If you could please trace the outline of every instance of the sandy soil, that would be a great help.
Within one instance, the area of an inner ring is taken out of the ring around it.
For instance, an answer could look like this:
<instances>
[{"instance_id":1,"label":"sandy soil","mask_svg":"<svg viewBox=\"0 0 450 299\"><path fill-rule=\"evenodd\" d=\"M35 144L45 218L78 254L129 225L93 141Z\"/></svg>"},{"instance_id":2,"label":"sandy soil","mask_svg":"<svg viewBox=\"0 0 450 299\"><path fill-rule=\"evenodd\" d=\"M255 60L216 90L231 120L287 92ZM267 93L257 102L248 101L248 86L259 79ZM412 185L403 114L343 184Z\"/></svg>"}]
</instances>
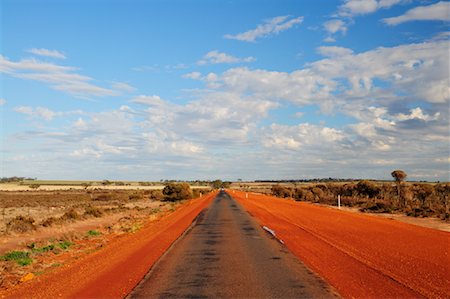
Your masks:
<instances>
[{"instance_id":1,"label":"sandy soil","mask_svg":"<svg viewBox=\"0 0 450 299\"><path fill-rule=\"evenodd\" d=\"M200 211L210 203L215 194L215 192L201 198L188 201L174 211L157 220L151 221L146 224L140 229L133 233L112 236L110 241L106 244L100 244L98 250L92 253L77 257L72 263L56 268L52 271L43 274L21 284L17 287L0 293L1 298L89 298L122 298L130 292L158 259L169 247L189 226Z\"/></svg>"},{"instance_id":2,"label":"sandy soil","mask_svg":"<svg viewBox=\"0 0 450 299\"><path fill-rule=\"evenodd\" d=\"M236 191L232 195L263 225L269 226L291 251L338 290L344 297L363 298L415 298L419 297L440 298L447 298L450 293L450 233L418 226L380 217L322 207L302 202L297 202L259 195L251 194L247 200L244 193Z\"/></svg>"}]
</instances>

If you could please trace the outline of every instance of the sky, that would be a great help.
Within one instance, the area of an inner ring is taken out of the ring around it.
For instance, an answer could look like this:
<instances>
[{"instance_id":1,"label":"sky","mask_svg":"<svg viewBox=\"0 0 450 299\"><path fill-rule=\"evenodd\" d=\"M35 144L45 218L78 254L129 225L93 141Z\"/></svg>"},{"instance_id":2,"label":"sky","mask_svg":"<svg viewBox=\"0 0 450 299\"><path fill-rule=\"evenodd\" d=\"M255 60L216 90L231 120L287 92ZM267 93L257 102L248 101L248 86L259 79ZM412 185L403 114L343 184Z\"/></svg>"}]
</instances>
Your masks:
<instances>
[{"instance_id":1,"label":"sky","mask_svg":"<svg viewBox=\"0 0 450 299\"><path fill-rule=\"evenodd\" d=\"M396 169L403 169L411 180L450 181L450 134L449 41L450 2L425 0L178 0L52 0L0 0L0 59L0 177L21 176L43 179L117 180L206 179L238 180L336 178L392 179L390 173Z\"/></svg>"}]
</instances>

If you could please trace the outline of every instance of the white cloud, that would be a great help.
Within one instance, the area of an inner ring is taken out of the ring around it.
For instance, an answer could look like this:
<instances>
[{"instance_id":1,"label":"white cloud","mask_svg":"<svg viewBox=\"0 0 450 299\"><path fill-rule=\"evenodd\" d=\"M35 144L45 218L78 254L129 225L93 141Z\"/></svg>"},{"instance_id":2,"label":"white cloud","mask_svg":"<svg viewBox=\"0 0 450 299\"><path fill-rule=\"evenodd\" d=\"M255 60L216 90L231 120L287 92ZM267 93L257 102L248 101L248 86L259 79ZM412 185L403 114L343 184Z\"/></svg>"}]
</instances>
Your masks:
<instances>
[{"instance_id":1,"label":"white cloud","mask_svg":"<svg viewBox=\"0 0 450 299\"><path fill-rule=\"evenodd\" d=\"M272 18L266 21L262 24L258 25L255 29L251 30L241 33L235 35L227 34L224 37L228 39L232 39L249 42L253 42L259 38L268 37L274 35L291 28L296 24L301 24L303 21L303 17L291 18L291 20L289 16L280 16Z\"/></svg>"},{"instance_id":2,"label":"white cloud","mask_svg":"<svg viewBox=\"0 0 450 299\"><path fill-rule=\"evenodd\" d=\"M414 21L450 21L450 2L446 1L443 1L426 6L420 6L413 8L409 10L404 14L396 17L386 18L382 21L389 25L397 25L405 22Z\"/></svg>"},{"instance_id":3,"label":"white cloud","mask_svg":"<svg viewBox=\"0 0 450 299\"><path fill-rule=\"evenodd\" d=\"M202 59L197 62L197 64L201 65L212 64L232 63L249 62L254 62L256 59L253 57L238 58L225 53L214 50L215 51L211 51L204 55Z\"/></svg>"},{"instance_id":4,"label":"white cloud","mask_svg":"<svg viewBox=\"0 0 450 299\"><path fill-rule=\"evenodd\" d=\"M331 36L339 32L343 35L345 35L347 31L348 27L347 28L348 25L343 21L339 19L335 19L328 21L323 24L324 29L328 32L329 36L323 40L326 42L335 42L335 38Z\"/></svg>"},{"instance_id":5,"label":"white cloud","mask_svg":"<svg viewBox=\"0 0 450 299\"><path fill-rule=\"evenodd\" d=\"M346 0L344 4L339 7L339 16L350 17L358 15L362 15L372 13L380 9L385 9L389 8L394 5L404 2L404 0Z\"/></svg>"},{"instance_id":6,"label":"white cloud","mask_svg":"<svg viewBox=\"0 0 450 299\"><path fill-rule=\"evenodd\" d=\"M335 46L322 46L316 49L322 55L328 57L337 57L342 56L349 55L353 54L353 50L347 48Z\"/></svg>"},{"instance_id":7,"label":"white cloud","mask_svg":"<svg viewBox=\"0 0 450 299\"><path fill-rule=\"evenodd\" d=\"M0 106L2 106L6 104L7 102L5 99L1 98L0 99Z\"/></svg>"},{"instance_id":8,"label":"white cloud","mask_svg":"<svg viewBox=\"0 0 450 299\"><path fill-rule=\"evenodd\" d=\"M197 80L201 79L202 75L200 72L192 72L190 73L185 74L181 77L189 79Z\"/></svg>"},{"instance_id":9,"label":"white cloud","mask_svg":"<svg viewBox=\"0 0 450 299\"><path fill-rule=\"evenodd\" d=\"M84 113L80 110L68 111L62 112L60 111L56 112L45 107L38 107L34 108L30 106L19 106L14 108L14 112L15 111L19 113L27 115L34 118L41 118L47 121L52 121L55 117L59 117L77 114L82 114Z\"/></svg>"},{"instance_id":10,"label":"white cloud","mask_svg":"<svg viewBox=\"0 0 450 299\"><path fill-rule=\"evenodd\" d=\"M303 123L298 125L292 126L273 124L264 131L263 145L266 147L291 150L299 150L306 147L313 148L319 148L326 144L337 144L345 138L344 134L342 131L332 128L322 126L314 125L307 123Z\"/></svg>"},{"instance_id":11,"label":"white cloud","mask_svg":"<svg viewBox=\"0 0 450 299\"><path fill-rule=\"evenodd\" d=\"M396 117L399 121L412 120L414 119L426 121L430 121L439 119L440 113L441 112L437 112L432 116L424 113L420 107L416 107L416 108L410 110L410 114L405 114L401 113L397 115L396 116Z\"/></svg>"},{"instance_id":12,"label":"white cloud","mask_svg":"<svg viewBox=\"0 0 450 299\"><path fill-rule=\"evenodd\" d=\"M78 68L73 67L44 62L34 59L24 59L17 62L12 61L0 55L0 72L7 74L14 77L48 83L53 89L65 92L79 97L100 96L115 96L119 95L121 90L112 89L101 87L92 83L93 78L73 72ZM123 89L123 85L119 86Z\"/></svg>"},{"instance_id":13,"label":"white cloud","mask_svg":"<svg viewBox=\"0 0 450 299\"><path fill-rule=\"evenodd\" d=\"M159 96L155 95L150 96L144 95L139 95L131 100L132 103L134 103L151 106L162 106L166 105L166 102L162 100Z\"/></svg>"},{"instance_id":14,"label":"white cloud","mask_svg":"<svg viewBox=\"0 0 450 299\"><path fill-rule=\"evenodd\" d=\"M128 92L132 92L136 90L137 89L127 83L121 82L115 82L112 84L112 88L115 90L120 90Z\"/></svg>"},{"instance_id":15,"label":"white cloud","mask_svg":"<svg viewBox=\"0 0 450 299\"><path fill-rule=\"evenodd\" d=\"M56 50L50 50L43 48L33 48L26 51L28 52L37 55L42 56L60 59L66 59L66 57L63 53Z\"/></svg>"},{"instance_id":16,"label":"white cloud","mask_svg":"<svg viewBox=\"0 0 450 299\"><path fill-rule=\"evenodd\" d=\"M53 119L56 115L57 114L53 111L47 108L42 107L38 107L35 109L31 108L33 107L25 106L18 106L20 107L15 107L14 110L15 111L19 113L25 114L29 116L42 118L45 120L49 121Z\"/></svg>"}]
</instances>

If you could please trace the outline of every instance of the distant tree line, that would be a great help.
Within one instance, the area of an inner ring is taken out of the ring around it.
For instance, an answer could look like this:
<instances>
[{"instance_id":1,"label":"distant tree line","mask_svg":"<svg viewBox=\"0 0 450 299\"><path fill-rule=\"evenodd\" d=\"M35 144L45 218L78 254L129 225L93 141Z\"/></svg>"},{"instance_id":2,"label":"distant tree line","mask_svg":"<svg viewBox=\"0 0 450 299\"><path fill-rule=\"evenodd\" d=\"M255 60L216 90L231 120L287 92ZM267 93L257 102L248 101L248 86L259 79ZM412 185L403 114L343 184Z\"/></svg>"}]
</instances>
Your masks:
<instances>
[{"instance_id":1,"label":"distant tree line","mask_svg":"<svg viewBox=\"0 0 450 299\"><path fill-rule=\"evenodd\" d=\"M29 180L29 181L33 180L37 180L35 178L31 178L21 177L14 176L12 177L2 177L0 180L1 183L8 183L17 182L21 182L25 180Z\"/></svg>"}]
</instances>

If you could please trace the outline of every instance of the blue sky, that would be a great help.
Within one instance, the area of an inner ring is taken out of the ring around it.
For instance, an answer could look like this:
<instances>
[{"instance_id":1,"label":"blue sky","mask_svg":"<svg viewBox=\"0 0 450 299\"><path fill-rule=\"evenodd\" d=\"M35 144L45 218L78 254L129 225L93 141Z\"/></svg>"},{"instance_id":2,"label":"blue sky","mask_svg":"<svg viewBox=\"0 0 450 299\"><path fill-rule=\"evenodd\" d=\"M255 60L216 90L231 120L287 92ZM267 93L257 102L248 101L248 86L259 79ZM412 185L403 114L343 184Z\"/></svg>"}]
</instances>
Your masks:
<instances>
[{"instance_id":1,"label":"blue sky","mask_svg":"<svg viewBox=\"0 0 450 299\"><path fill-rule=\"evenodd\" d=\"M0 176L27 176L45 179L111 179L148 180L171 179L283 179L333 177L389 179L391 170L404 169L412 180L449 181L449 39L450 1L383 0L303 1L41 1L2 0L1 4L0 95L1 127Z\"/></svg>"}]
</instances>

